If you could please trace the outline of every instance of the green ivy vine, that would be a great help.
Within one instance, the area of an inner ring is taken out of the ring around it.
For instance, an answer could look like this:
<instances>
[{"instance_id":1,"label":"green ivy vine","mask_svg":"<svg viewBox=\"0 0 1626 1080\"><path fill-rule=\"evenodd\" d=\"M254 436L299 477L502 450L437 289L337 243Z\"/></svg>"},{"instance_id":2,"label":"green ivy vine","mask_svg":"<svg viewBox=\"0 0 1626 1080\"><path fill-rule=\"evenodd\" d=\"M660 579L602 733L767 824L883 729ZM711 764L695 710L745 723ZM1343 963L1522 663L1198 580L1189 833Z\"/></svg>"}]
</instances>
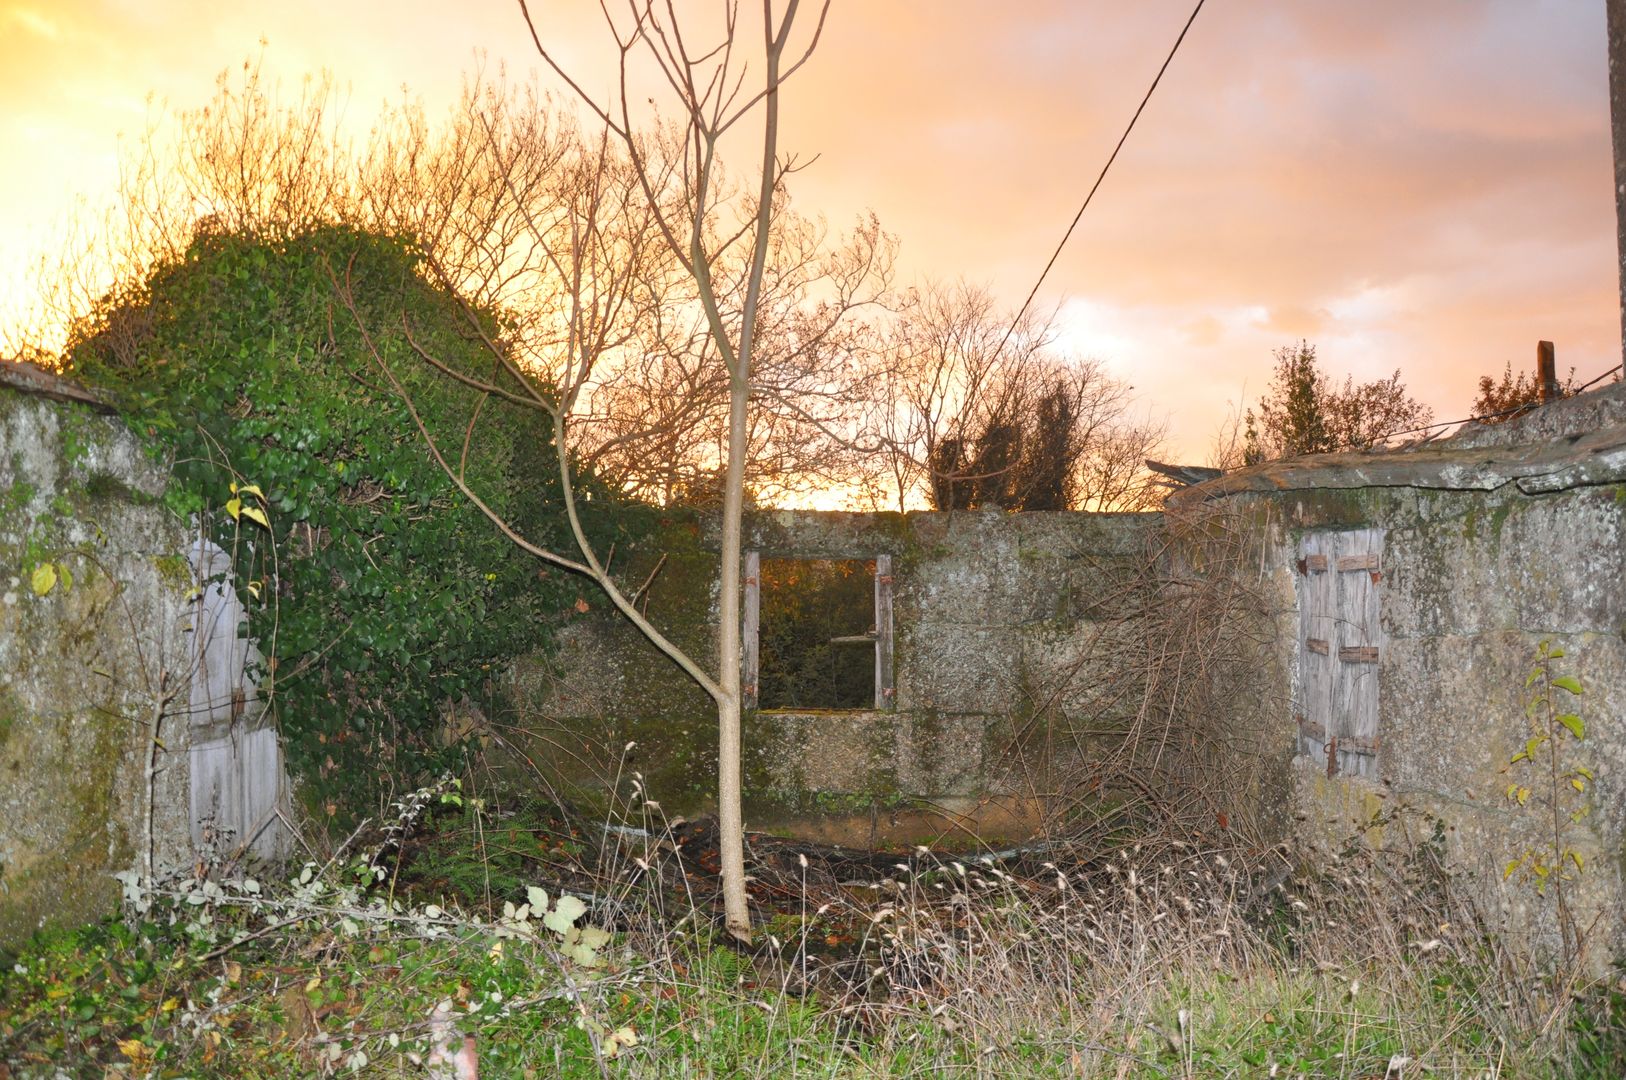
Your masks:
<instances>
[{"instance_id":1,"label":"green ivy vine","mask_svg":"<svg viewBox=\"0 0 1626 1080\"><path fill-rule=\"evenodd\" d=\"M402 326L446 363L490 379L495 365L452 296L426 283L409 243L332 226L290 239L269 240L201 231L187 254L85 321L67 358L77 375L116 392L129 424L174 464L167 504L182 515L198 515L216 542L234 554L237 586L266 661L261 688L269 686L291 766L312 809L341 820L448 763L451 748L440 744L440 713L446 703L468 698L490 707L495 677L510 657L548 645L550 627L578 594L579 584L519 551L468 503L429 455L407 411L362 347L359 329L335 297L329 271L349 267L361 320L438 441L455 461L473 424L464 468L472 487L532 540L566 550L571 545L559 502L556 462L544 416L481 394L437 372L416 356ZM614 498L588 478L587 527L601 541L615 540Z\"/></svg>"}]
</instances>

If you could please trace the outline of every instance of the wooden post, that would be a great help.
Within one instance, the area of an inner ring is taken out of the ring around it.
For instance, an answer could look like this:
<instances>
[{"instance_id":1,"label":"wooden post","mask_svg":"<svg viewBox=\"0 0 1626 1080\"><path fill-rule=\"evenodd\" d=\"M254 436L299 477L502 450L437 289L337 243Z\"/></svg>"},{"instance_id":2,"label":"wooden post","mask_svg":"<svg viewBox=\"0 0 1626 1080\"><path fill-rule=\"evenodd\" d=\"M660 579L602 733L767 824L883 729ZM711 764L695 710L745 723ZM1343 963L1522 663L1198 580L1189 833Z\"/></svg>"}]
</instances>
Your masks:
<instances>
[{"instance_id":1,"label":"wooden post","mask_svg":"<svg viewBox=\"0 0 1626 1080\"><path fill-rule=\"evenodd\" d=\"M745 553L742 613L742 670L741 695L743 708L753 709L758 708L760 660L759 638L760 622L760 552L752 550Z\"/></svg>"},{"instance_id":2,"label":"wooden post","mask_svg":"<svg viewBox=\"0 0 1626 1080\"><path fill-rule=\"evenodd\" d=\"M895 708L895 684L893 674L893 592L892 559L890 555L877 555L875 562L874 608L875 624L875 707L880 710Z\"/></svg>"},{"instance_id":3,"label":"wooden post","mask_svg":"<svg viewBox=\"0 0 1626 1080\"><path fill-rule=\"evenodd\" d=\"M1537 366L1536 379L1540 404L1546 404L1557 399L1561 396L1556 374L1555 350L1553 342L1544 340L1537 343Z\"/></svg>"}]
</instances>

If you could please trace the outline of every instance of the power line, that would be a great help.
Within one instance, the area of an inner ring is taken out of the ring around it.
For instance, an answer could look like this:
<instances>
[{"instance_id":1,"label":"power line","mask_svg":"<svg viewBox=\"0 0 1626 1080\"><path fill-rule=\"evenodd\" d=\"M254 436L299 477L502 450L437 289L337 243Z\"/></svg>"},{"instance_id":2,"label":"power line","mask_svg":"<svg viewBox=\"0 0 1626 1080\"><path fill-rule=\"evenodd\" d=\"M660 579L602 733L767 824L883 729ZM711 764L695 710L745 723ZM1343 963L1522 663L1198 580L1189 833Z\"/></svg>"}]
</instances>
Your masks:
<instances>
[{"instance_id":1,"label":"power line","mask_svg":"<svg viewBox=\"0 0 1626 1080\"><path fill-rule=\"evenodd\" d=\"M1077 212L1003 338L1000 347L1002 351L1027 311L1113 164L1167 69L1174 58L1206 0L1198 0L1194 8L1108 159L1103 166Z\"/></svg>"},{"instance_id":2,"label":"power line","mask_svg":"<svg viewBox=\"0 0 1626 1080\"><path fill-rule=\"evenodd\" d=\"M1618 365L1607 370L1601 374L1575 390L1574 393L1579 393L1584 391L1611 375L1622 371L1623 365Z\"/></svg>"}]
</instances>

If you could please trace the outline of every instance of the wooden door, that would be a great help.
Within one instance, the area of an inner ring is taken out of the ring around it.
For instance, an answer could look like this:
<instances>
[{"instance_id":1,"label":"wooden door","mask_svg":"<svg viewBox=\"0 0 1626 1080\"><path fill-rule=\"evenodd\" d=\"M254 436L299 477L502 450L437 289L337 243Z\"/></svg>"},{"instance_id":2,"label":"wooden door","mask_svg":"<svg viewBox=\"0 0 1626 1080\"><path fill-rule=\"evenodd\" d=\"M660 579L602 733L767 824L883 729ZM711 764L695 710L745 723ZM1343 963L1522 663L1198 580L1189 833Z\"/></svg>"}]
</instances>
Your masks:
<instances>
[{"instance_id":1,"label":"wooden door","mask_svg":"<svg viewBox=\"0 0 1626 1080\"><path fill-rule=\"evenodd\" d=\"M1297 711L1301 751L1313 760L1325 762L1329 776L1341 773L1377 778L1378 727L1378 675L1382 654L1381 600L1383 529L1370 529L1309 533L1302 540L1298 562L1299 650L1299 699Z\"/></svg>"}]
</instances>

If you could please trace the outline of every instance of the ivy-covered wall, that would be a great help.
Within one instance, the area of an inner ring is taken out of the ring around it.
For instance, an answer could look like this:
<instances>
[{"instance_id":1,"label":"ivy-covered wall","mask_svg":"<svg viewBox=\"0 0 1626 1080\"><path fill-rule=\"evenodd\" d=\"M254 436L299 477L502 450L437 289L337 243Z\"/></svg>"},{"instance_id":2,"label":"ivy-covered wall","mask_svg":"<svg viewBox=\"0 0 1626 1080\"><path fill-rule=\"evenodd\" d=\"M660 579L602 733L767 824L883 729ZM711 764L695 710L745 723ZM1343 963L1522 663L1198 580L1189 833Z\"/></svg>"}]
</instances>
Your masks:
<instances>
[{"instance_id":1,"label":"ivy-covered wall","mask_svg":"<svg viewBox=\"0 0 1626 1080\"><path fill-rule=\"evenodd\" d=\"M557 501L558 470L546 417L443 375L422 354L472 377L502 379L514 399L529 391L496 369L482 339L501 334L498 315L468 309L428 282L409 242L332 227L284 238L223 235L203 226L191 248L141 282L125 282L76 324L62 361L72 385L36 373L27 394L4 391L0 457L0 789L0 936L23 932L44 917L76 920L112 898L111 869L139 868L147 728L161 698L171 718L199 707L186 688L189 597L199 597L193 561L208 562L202 597L219 599L258 648L234 650L238 627L225 628L222 648L248 653L259 700L275 730L254 726L261 759L285 754L306 828L338 832L430 775L469 760L451 717L483 707L495 713L496 677L516 654L544 649L578 590L513 545L467 499L426 448L419 421L487 504L537 544L569 548L568 532ZM185 723L165 720L154 800L161 869L190 864L187 758L210 757L190 801L220 801L231 786L208 753L239 713L230 696L189 749ZM632 538L648 519L587 476L578 478L585 529L605 546ZM119 420L32 395L42 381L115 407ZM218 837L225 851L243 837Z\"/></svg>"},{"instance_id":2,"label":"ivy-covered wall","mask_svg":"<svg viewBox=\"0 0 1626 1080\"><path fill-rule=\"evenodd\" d=\"M543 647L575 594L574 584L518 549L470 502L431 454L418 422L482 500L527 538L543 546L571 550L547 416L448 377L423 357L478 380L497 379L512 399L528 392L497 365L481 338L501 336L498 315L469 309L429 281L409 242L334 226L276 239L201 231L185 255L117 295L80 324L67 355L72 373L108 393L151 451L175 462L165 504L180 516L200 515L209 538L231 556L238 593L265 658L259 681L275 714L300 799L314 822L340 833L357 819L382 812L391 795L466 761L459 744L445 735L447 713L467 704L495 712L494 678L516 654ZM606 546L624 538L639 517L616 514L609 493L585 476L578 481L587 531Z\"/></svg>"}]
</instances>

